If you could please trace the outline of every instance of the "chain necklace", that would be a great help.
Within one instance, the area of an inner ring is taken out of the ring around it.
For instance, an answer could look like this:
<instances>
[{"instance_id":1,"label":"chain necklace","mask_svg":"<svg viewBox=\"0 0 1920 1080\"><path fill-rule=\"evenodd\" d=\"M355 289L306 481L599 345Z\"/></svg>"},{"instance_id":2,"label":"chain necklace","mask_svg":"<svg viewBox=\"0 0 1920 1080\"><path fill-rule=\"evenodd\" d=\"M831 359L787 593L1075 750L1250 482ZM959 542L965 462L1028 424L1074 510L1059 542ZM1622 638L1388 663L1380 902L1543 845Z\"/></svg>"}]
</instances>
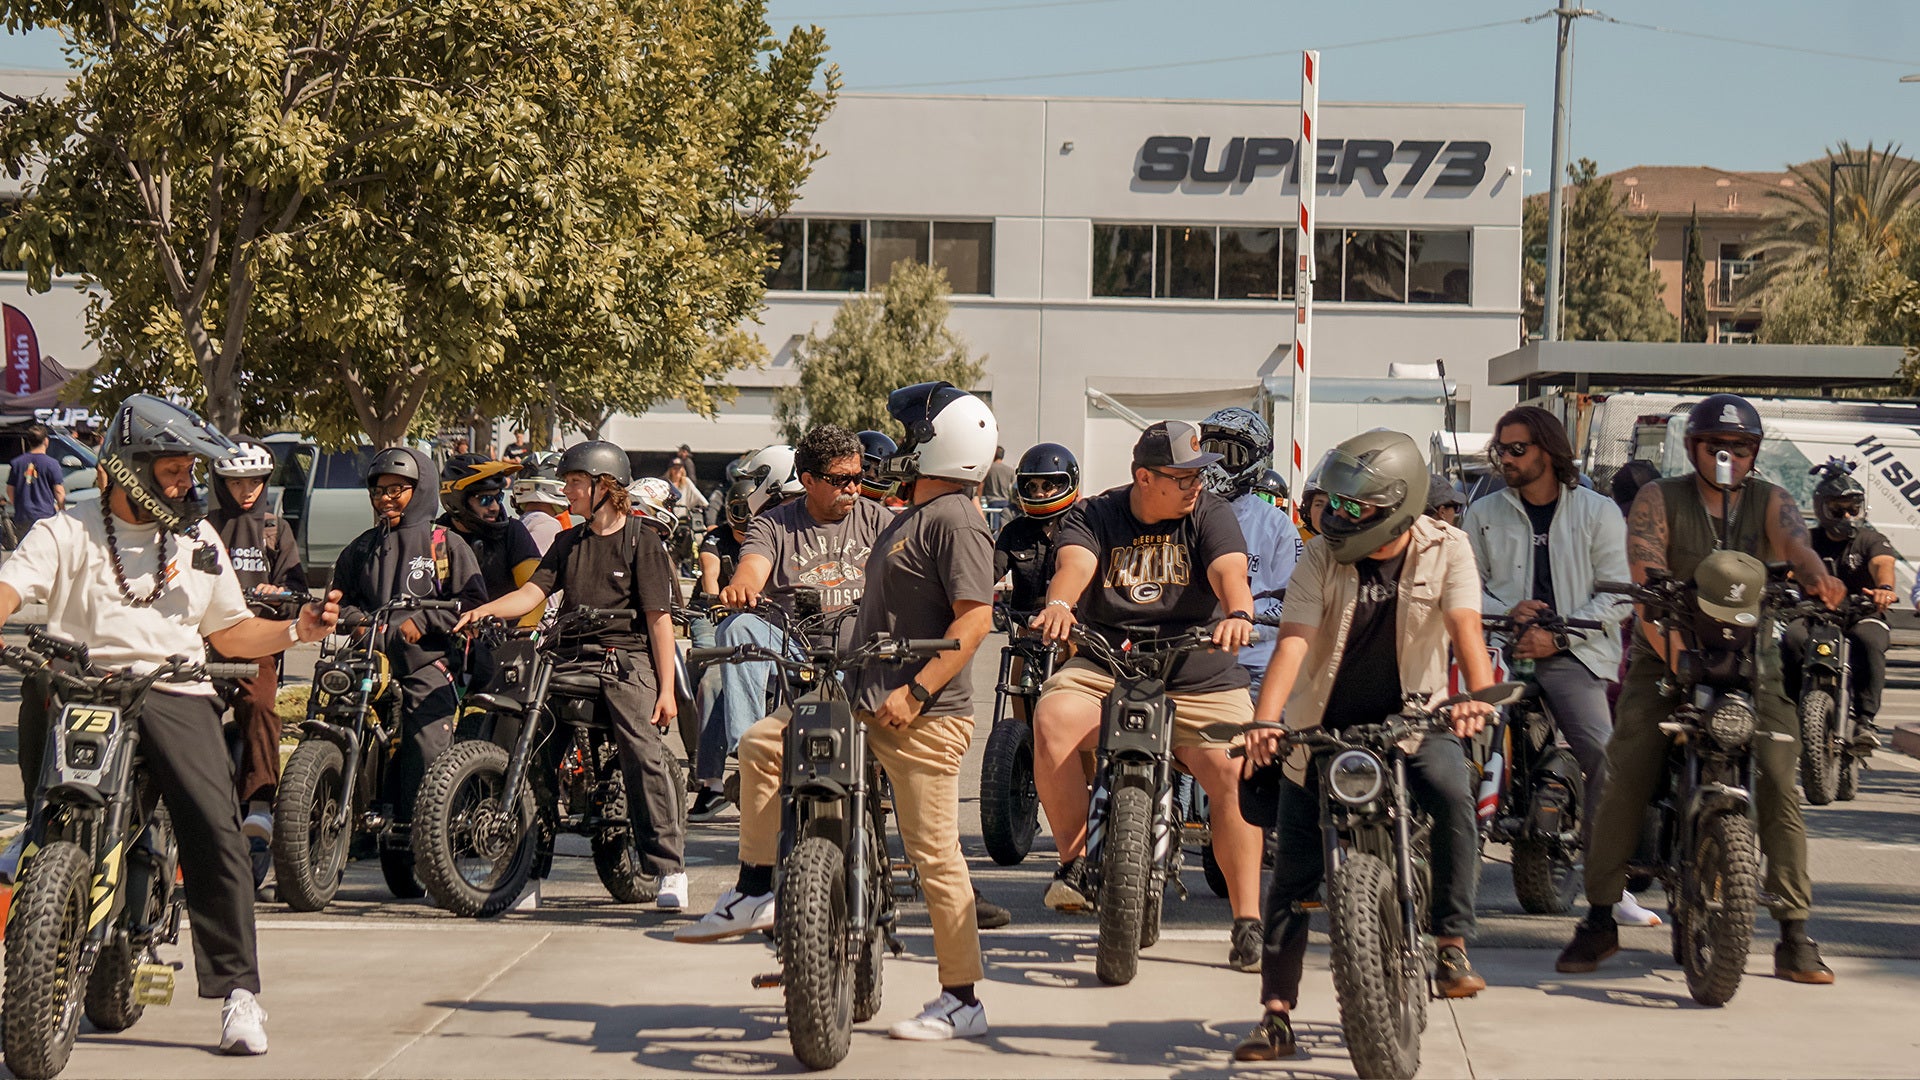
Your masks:
<instances>
[{"instance_id":1,"label":"chain necklace","mask_svg":"<svg viewBox=\"0 0 1920 1080\"><path fill-rule=\"evenodd\" d=\"M159 563L155 573L155 584L151 592L143 598L135 596L128 584L122 557L117 546L116 531L111 509L102 506L104 530L116 584L121 595L126 602L137 608L149 607L157 601L166 589L168 582L167 570L170 563L168 548L169 536L167 530L161 529L158 540Z\"/></svg>"}]
</instances>

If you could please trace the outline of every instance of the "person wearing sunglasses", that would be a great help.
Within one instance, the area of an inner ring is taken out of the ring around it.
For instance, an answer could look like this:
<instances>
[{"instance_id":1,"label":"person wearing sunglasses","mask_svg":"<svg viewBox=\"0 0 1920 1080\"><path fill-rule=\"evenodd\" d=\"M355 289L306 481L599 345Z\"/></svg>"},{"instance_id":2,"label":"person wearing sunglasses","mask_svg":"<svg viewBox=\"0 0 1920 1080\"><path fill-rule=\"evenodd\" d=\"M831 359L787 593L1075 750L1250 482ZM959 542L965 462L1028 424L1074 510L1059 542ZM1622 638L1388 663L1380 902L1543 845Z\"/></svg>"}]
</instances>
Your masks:
<instances>
[{"instance_id":1,"label":"person wearing sunglasses","mask_svg":"<svg viewBox=\"0 0 1920 1080\"><path fill-rule=\"evenodd\" d=\"M1795 499L1783 488L1753 475L1764 432L1760 413L1742 396L1722 393L1707 396L1689 411L1684 442L1693 472L1648 483L1638 492L1627 518L1627 554L1633 581L1644 582L1654 573L1690 580L1699 564L1717 549L1741 552L1765 562L1788 561L1803 590L1833 608L1845 599L1846 585L1828 573L1813 546ZM1677 660L1659 626L1642 615L1606 755L1606 783L1593 822L1585 866L1585 887L1590 910L1555 963L1557 972L1585 974L1620 950L1613 908L1627 882L1628 862L1640 845L1645 813L1666 766L1670 737L1659 728L1676 707L1665 675ZM1805 828L1796 792L1799 719L1784 690L1780 650L1773 633L1763 633L1753 690L1760 729L1783 737L1757 739L1753 747L1760 848L1766 857L1765 895L1783 936L1774 953L1776 977L1802 983L1830 984L1835 979L1806 930L1812 903ZM1728 454L1730 485L1716 479L1718 454Z\"/></svg>"},{"instance_id":2,"label":"person wearing sunglasses","mask_svg":"<svg viewBox=\"0 0 1920 1080\"><path fill-rule=\"evenodd\" d=\"M1857 464L1842 458L1833 458L1809 471L1818 478L1811 498L1818 527L1811 535L1812 548L1844 584L1848 593L1872 597L1880 616L1861 619L1849 627L1849 678L1855 727L1853 744L1856 751L1870 753L1881 745L1874 723L1885 685L1890 631L1883 612L1896 601L1895 568L1898 554L1886 536L1866 522L1866 489L1852 473ZM1805 620L1787 625L1782 642L1787 662L1783 673L1788 700L1799 701L1802 664L1810 632Z\"/></svg>"},{"instance_id":3,"label":"person wearing sunglasses","mask_svg":"<svg viewBox=\"0 0 1920 1080\"><path fill-rule=\"evenodd\" d=\"M519 461L490 460L472 454L451 458L442 469L439 494L446 511L438 523L453 530L470 546L481 567L489 600L508 594L529 580L543 555L525 525L507 514L507 501L512 478L523 468Z\"/></svg>"},{"instance_id":4,"label":"person wearing sunglasses","mask_svg":"<svg viewBox=\"0 0 1920 1080\"><path fill-rule=\"evenodd\" d=\"M1243 820L1238 810L1238 768L1223 747L1207 746L1201 733L1212 722L1246 723L1252 716L1248 671L1236 658L1251 639L1253 602L1245 540L1231 506L1205 489L1203 471L1223 458L1202 448L1200 426L1171 419L1146 427L1133 448L1132 483L1083 499L1070 510L1056 535L1055 568L1044 605L1031 623L1050 641L1067 641L1075 624L1083 621L1115 645L1132 636L1176 634L1213 623L1214 650L1192 652L1172 671L1165 696L1175 704L1174 754L1209 794L1215 854L1227 880L1237 940L1257 933L1262 832ZM1089 811L1088 780L1080 756L1097 746L1104 698L1115 684L1110 672L1081 656L1062 664L1045 685L1036 710L1034 767L1036 788L1052 830L1061 862L1044 900L1054 910L1079 911L1089 908L1081 871Z\"/></svg>"}]
</instances>

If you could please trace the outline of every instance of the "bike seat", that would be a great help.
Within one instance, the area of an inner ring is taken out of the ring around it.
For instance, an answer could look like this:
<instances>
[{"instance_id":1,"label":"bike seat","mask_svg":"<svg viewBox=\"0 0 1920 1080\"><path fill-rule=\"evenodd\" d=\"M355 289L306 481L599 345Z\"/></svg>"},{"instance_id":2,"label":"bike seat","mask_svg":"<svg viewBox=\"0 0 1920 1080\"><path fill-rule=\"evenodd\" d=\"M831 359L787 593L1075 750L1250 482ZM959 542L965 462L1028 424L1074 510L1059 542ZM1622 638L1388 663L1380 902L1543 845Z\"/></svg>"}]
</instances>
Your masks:
<instances>
[{"instance_id":1,"label":"bike seat","mask_svg":"<svg viewBox=\"0 0 1920 1080\"><path fill-rule=\"evenodd\" d=\"M552 675L549 685L549 692L568 696L589 697L598 697L601 691L601 681L597 671L557 671Z\"/></svg>"},{"instance_id":2,"label":"bike seat","mask_svg":"<svg viewBox=\"0 0 1920 1080\"><path fill-rule=\"evenodd\" d=\"M524 703L505 695L490 693L471 694L467 699L467 704L487 711L518 715L524 714L525 708Z\"/></svg>"}]
</instances>

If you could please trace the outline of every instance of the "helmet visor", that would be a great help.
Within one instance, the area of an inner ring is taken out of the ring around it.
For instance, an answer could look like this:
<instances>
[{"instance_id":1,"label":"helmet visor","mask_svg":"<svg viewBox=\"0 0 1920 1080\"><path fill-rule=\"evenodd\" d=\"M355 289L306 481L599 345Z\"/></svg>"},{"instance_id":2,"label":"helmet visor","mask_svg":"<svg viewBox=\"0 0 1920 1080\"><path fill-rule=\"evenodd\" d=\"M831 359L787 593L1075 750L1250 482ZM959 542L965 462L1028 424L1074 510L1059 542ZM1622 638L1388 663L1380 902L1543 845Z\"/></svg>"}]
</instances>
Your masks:
<instances>
[{"instance_id":1,"label":"helmet visor","mask_svg":"<svg viewBox=\"0 0 1920 1080\"><path fill-rule=\"evenodd\" d=\"M1023 476L1018 479L1017 490L1024 501L1036 503L1049 502L1068 492L1070 485L1068 477L1062 473Z\"/></svg>"},{"instance_id":2,"label":"helmet visor","mask_svg":"<svg viewBox=\"0 0 1920 1080\"><path fill-rule=\"evenodd\" d=\"M1402 504L1408 495L1406 482L1377 471L1359 458L1338 448L1326 452L1309 481L1311 488L1323 491L1332 499L1383 509L1391 509Z\"/></svg>"},{"instance_id":3,"label":"helmet visor","mask_svg":"<svg viewBox=\"0 0 1920 1080\"><path fill-rule=\"evenodd\" d=\"M1202 439L1201 447L1203 452L1222 455L1220 463L1229 473L1237 473L1256 463L1258 459L1256 448L1243 439L1223 434L1215 434Z\"/></svg>"}]
</instances>

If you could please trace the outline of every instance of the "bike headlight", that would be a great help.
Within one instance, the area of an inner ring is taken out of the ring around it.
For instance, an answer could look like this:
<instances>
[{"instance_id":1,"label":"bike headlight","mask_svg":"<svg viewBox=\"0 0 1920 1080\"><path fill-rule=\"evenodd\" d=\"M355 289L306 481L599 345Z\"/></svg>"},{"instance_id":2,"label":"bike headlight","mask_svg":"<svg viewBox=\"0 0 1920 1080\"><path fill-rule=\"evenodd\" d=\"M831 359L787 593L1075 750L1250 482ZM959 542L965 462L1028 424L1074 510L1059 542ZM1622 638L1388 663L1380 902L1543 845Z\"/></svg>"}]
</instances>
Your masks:
<instances>
[{"instance_id":1,"label":"bike headlight","mask_svg":"<svg viewBox=\"0 0 1920 1080\"><path fill-rule=\"evenodd\" d=\"M1756 725L1756 715L1752 702L1741 694L1727 694L1720 697L1707 715L1706 726L1713 741L1722 748L1732 750L1745 746L1752 738Z\"/></svg>"},{"instance_id":2,"label":"bike headlight","mask_svg":"<svg viewBox=\"0 0 1920 1080\"><path fill-rule=\"evenodd\" d=\"M1372 802L1378 798L1385 786L1385 768L1383 762L1372 752L1360 749L1347 749L1335 755L1328 766L1326 775L1330 791L1335 798L1348 805L1361 806Z\"/></svg>"},{"instance_id":3,"label":"bike headlight","mask_svg":"<svg viewBox=\"0 0 1920 1080\"><path fill-rule=\"evenodd\" d=\"M317 673L316 682L320 690L332 696L339 696L349 693L353 688L353 679L349 673L339 668L329 668Z\"/></svg>"}]
</instances>

